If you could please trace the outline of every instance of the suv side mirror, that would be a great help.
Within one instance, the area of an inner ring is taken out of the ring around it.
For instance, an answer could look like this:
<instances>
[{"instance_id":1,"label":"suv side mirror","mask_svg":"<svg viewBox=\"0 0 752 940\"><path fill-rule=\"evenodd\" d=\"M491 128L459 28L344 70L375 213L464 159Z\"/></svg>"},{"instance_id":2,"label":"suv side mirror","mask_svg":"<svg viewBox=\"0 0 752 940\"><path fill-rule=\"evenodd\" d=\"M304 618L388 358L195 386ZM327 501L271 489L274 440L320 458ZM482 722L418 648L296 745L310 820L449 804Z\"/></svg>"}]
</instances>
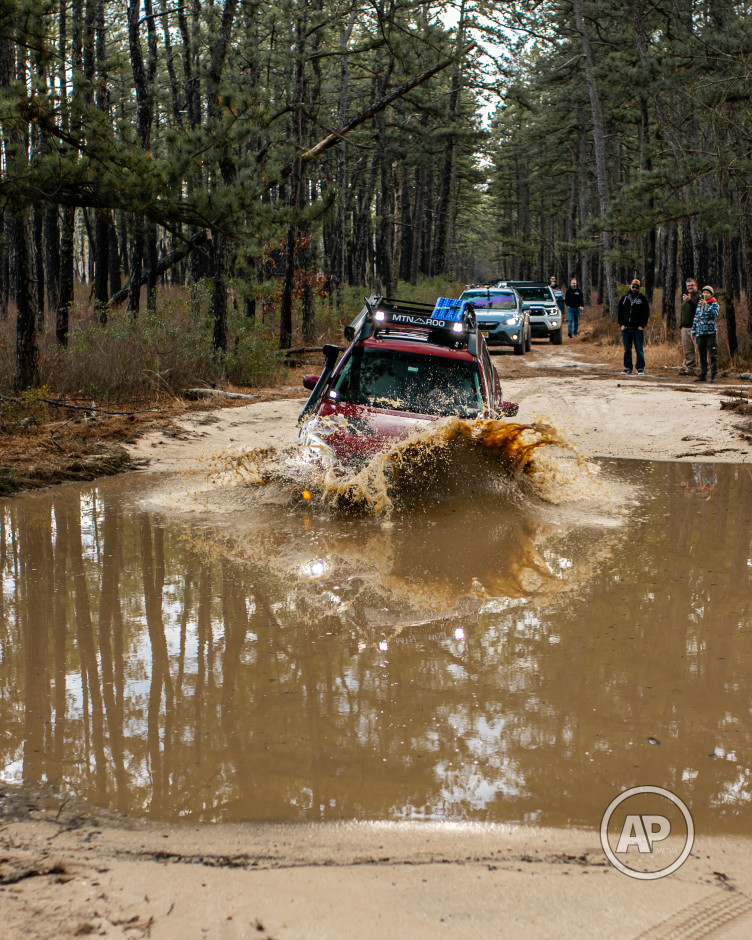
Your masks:
<instances>
[{"instance_id":1,"label":"suv side mirror","mask_svg":"<svg viewBox=\"0 0 752 940\"><path fill-rule=\"evenodd\" d=\"M309 390L313 390L315 387L320 377L319 375L313 374L305 374L303 377L302 383L304 387Z\"/></svg>"}]
</instances>

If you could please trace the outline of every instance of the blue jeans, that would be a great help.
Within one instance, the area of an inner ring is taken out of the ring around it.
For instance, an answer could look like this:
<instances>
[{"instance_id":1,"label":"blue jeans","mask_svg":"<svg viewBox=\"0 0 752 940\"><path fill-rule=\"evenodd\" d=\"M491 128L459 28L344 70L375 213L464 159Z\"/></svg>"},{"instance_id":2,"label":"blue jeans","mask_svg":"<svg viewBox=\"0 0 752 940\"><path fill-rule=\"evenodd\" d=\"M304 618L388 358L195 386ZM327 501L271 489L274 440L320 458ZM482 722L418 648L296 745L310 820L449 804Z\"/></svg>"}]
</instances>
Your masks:
<instances>
[{"instance_id":1,"label":"blue jeans","mask_svg":"<svg viewBox=\"0 0 752 940\"><path fill-rule=\"evenodd\" d=\"M568 329L568 335L570 336L578 334L580 312L581 308L577 308L567 307Z\"/></svg>"},{"instance_id":2,"label":"blue jeans","mask_svg":"<svg viewBox=\"0 0 752 940\"><path fill-rule=\"evenodd\" d=\"M636 367L638 371L644 370L645 364L643 349L643 345L644 335L643 330L636 328L625 328L621 331L624 348L624 369L631 372L633 368L632 351L632 345L634 345L636 356Z\"/></svg>"}]
</instances>

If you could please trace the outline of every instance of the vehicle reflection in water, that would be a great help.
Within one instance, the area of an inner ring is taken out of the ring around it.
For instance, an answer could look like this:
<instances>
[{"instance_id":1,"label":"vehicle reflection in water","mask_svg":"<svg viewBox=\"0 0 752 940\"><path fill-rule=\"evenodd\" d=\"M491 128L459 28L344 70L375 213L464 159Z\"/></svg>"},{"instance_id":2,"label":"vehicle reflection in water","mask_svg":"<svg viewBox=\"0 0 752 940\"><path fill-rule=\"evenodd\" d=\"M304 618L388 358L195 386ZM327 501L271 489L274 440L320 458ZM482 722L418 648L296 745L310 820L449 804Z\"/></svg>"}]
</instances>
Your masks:
<instances>
[{"instance_id":1,"label":"vehicle reflection in water","mask_svg":"<svg viewBox=\"0 0 752 940\"><path fill-rule=\"evenodd\" d=\"M690 804L699 831L750 832L752 741L748 718L752 638L752 478L748 467L716 466L712 498L692 499L693 473L689 465L608 462L603 473L617 484L639 482L622 520L584 506L546 508L483 500L433 504L389 521L308 513L248 498L245 512L178 515L140 503L149 478L130 476L93 486L60 488L0 504L0 763L5 781L52 784L103 805L157 818L191 820L389 818L476 819L594 827L616 792L639 783L667 786Z\"/></svg>"}]
</instances>

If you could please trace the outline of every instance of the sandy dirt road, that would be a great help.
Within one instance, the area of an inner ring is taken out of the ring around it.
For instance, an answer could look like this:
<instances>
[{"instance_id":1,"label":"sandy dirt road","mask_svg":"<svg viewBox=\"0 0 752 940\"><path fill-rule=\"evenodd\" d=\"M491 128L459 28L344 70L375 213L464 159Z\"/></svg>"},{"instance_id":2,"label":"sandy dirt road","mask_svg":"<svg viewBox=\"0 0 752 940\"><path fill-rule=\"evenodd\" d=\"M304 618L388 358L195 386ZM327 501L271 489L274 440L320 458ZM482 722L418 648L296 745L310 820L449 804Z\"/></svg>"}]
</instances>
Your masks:
<instances>
[{"instance_id":1,"label":"sandy dirt road","mask_svg":"<svg viewBox=\"0 0 752 940\"><path fill-rule=\"evenodd\" d=\"M544 420L559 429L583 457L605 456L642 459L732 462L752 462L752 431L744 431L744 420L731 411L722 411L719 404L733 392L752 393L751 383L728 378L717 385L697 384L665 369L639 376L620 376L617 366L598 362L598 347L550 347L536 343L533 354L519 359L505 352L492 357L502 380L505 398L520 403L519 422ZM150 469L185 469L194 465L201 455L228 448L283 447L294 443L297 436L296 421L304 402L304 391L289 387L289 398L208 412L194 412L178 420L179 434L156 432L147 435L130 449L133 456L147 462Z\"/></svg>"},{"instance_id":2,"label":"sandy dirt road","mask_svg":"<svg viewBox=\"0 0 752 940\"><path fill-rule=\"evenodd\" d=\"M487 825L366 823L311 825L223 825L199 828L142 823L9 788L0 788L0 935L6 939L81 936L177 938L231 937L302 938L574 937L657 938L680 936L742 938L752 935L752 859L746 839L698 837L691 855L680 871L660 881L640 882L617 872L607 863L595 832ZM733 389L749 391L749 384L728 379L718 386L696 386L668 371L622 378L613 364L597 362L597 350L537 347L523 362L506 355L495 357L507 397L520 402L519 421L547 420L563 431L582 455L693 461L750 462L752 447L734 414L720 409L720 400ZM176 431L151 433L131 449L153 469L175 470L195 467L202 454L233 447L286 446L294 441L303 395L291 387L287 398L185 416Z\"/></svg>"},{"instance_id":3,"label":"sandy dirt road","mask_svg":"<svg viewBox=\"0 0 752 940\"><path fill-rule=\"evenodd\" d=\"M367 940L394 938L603 937L626 938L712 937L747 938L752 930L752 864L747 841L724 838L699 838L688 861L673 876L644 883L625 876L607 864L595 832L471 824L367 823L185 827L142 824L67 810L28 808L3 822L0 863L0 910L3 938L45 938L77 936L176 938L361 938Z\"/></svg>"}]
</instances>

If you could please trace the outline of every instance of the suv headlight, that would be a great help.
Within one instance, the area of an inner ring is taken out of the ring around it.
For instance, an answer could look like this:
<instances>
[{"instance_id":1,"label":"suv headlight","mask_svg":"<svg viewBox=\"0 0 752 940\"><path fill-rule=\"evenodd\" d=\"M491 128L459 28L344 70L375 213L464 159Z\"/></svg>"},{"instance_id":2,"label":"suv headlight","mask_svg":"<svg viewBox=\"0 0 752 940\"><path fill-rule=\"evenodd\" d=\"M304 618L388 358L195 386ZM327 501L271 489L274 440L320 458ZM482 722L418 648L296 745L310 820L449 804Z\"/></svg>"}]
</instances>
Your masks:
<instances>
[{"instance_id":1,"label":"suv headlight","mask_svg":"<svg viewBox=\"0 0 752 940\"><path fill-rule=\"evenodd\" d=\"M299 455L303 461L322 464L328 467L335 463L335 453L323 438L318 419L313 419L303 430L300 438Z\"/></svg>"}]
</instances>

